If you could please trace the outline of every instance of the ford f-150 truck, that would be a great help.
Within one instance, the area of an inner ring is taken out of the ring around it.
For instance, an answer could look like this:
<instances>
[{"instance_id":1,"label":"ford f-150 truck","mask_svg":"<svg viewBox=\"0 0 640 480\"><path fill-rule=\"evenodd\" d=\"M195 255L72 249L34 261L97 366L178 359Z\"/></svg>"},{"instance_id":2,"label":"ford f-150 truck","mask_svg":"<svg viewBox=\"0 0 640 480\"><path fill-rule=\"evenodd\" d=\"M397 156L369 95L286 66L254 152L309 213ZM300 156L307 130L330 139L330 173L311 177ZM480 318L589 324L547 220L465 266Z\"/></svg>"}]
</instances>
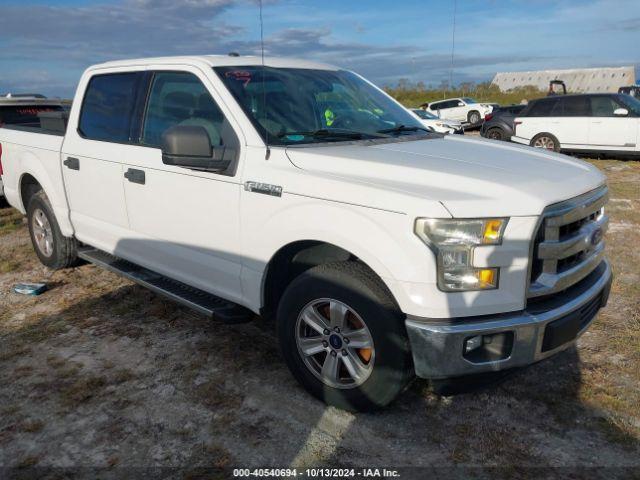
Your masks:
<instances>
[{"instance_id":1,"label":"ford f-150 truck","mask_svg":"<svg viewBox=\"0 0 640 480\"><path fill-rule=\"evenodd\" d=\"M258 314L274 318L284 360L300 384L327 403L351 410L365 410L389 404L415 376L441 380L526 366L570 346L588 327L608 298L612 273L604 254L603 234L608 224L604 209L608 194L604 176L588 163L534 148L429 132L397 102L357 74L328 65L299 60L227 56L200 56L117 61L90 67L81 78L65 130L0 128L6 197L12 206L25 213L36 255L51 269L65 268L84 258L225 322L242 322Z\"/></svg>"}]
</instances>

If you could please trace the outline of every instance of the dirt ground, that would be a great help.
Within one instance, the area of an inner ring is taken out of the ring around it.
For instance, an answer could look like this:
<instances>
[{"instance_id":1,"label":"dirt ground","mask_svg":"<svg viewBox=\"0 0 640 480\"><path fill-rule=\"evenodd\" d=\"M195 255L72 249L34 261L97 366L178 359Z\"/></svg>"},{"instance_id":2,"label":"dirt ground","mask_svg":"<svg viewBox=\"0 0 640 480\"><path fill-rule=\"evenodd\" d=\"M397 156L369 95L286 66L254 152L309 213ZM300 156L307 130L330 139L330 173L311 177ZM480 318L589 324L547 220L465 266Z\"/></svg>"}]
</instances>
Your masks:
<instances>
[{"instance_id":1,"label":"dirt ground","mask_svg":"<svg viewBox=\"0 0 640 480\"><path fill-rule=\"evenodd\" d=\"M131 468L166 467L150 472L180 478L228 476L234 467L342 466L365 467L428 467L431 474L444 473L462 478L497 477L631 478L640 465L640 162L592 161L608 175L611 191L608 249L616 276L609 304L575 348L512 375L499 384L456 396L436 396L425 381L416 381L400 399L384 411L373 414L351 414L328 407L313 399L293 380L280 357L272 325L258 319L250 324L227 326L195 314L117 276L90 265L51 273L36 260L21 216L11 209L0 210L0 466L24 468L0 471L0 475L38 471L42 474L65 471L94 478L93 470L76 470L99 467L119 478ZM13 285L22 281L46 281L51 289L37 298L12 293Z\"/></svg>"}]
</instances>

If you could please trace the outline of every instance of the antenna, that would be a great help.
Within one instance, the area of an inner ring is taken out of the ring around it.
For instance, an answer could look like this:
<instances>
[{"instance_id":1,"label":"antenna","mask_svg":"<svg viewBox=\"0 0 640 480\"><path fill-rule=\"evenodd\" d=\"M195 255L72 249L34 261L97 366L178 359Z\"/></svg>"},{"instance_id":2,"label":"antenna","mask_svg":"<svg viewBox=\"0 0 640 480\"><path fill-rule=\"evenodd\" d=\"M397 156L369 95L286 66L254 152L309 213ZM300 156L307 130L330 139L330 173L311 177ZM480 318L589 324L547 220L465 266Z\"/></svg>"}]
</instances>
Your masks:
<instances>
[{"instance_id":1,"label":"antenna","mask_svg":"<svg viewBox=\"0 0 640 480\"><path fill-rule=\"evenodd\" d=\"M266 72L264 54L264 39L263 16L263 7L262 0L259 0L259 9L260 31L261 54L262 72L262 86L263 106L265 117L267 112L266 93L265 80L265 76ZM265 160L268 160L270 156L269 135L269 132L266 126L264 126L265 132L265 137L266 149Z\"/></svg>"},{"instance_id":2,"label":"antenna","mask_svg":"<svg viewBox=\"0 0 640 480\"><path fill-rule=\"evenodd\" d=\"M457 0L454 0L453 24L452 33L452 39L451 60L449 80L449 90L451 90L453 86L452 85L453 74L454 62L455 40L456 19L457 9Z\"/></svg>"}]
</instances>

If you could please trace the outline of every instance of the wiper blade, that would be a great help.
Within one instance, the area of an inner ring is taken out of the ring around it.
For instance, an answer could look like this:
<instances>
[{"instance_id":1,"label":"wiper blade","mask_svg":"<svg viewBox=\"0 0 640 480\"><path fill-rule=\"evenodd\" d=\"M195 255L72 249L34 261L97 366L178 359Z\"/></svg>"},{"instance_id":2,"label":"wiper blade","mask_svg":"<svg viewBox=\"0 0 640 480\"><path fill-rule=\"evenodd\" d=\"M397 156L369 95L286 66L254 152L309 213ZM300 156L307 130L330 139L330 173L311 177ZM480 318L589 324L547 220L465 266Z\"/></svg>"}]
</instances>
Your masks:
<instances>
[{"instance_id":1,"label":"wiper blade","mask_svg":"<svg viewBox=\"0 0 640 480\"><path fill-rule=\"evenodd\" d=\"M385 129L379 130L376 132L384 134L392 133L411 132L421 130L429 133L429 130L426 128L417 126L413 126L397 125L396 127Z\"/></svg>"},{"instance_id":2,"label":"wiper blade","mask_svg":"<svg viewBox=\"0 0 640 480\"><path fill-rule=\"evenodd\" d=\"M303 131L283 132L277 135L280 138L291 136L304 136L316 138L337 138L358 139L362 139L367 137L380 138L384 137L383 135L379 135L375 133L363 132L347 130L329 129L320 129L313 131Z\"/></svg>"}]
</instances>

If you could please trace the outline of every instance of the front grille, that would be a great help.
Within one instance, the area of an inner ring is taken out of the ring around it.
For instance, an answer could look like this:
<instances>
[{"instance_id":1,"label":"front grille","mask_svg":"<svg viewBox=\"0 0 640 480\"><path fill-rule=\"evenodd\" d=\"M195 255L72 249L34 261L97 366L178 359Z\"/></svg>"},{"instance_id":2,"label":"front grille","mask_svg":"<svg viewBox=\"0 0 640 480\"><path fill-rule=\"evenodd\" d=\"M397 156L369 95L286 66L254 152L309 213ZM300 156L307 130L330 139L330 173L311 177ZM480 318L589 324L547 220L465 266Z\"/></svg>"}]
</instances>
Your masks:
<instances>
[{"instance_id":1,"label":"front grille","mask_svg":"<svg viewBox=\"0 0 640 480\"><path fill-rule=\"evenodd\" d=\"M562 291L584 278L600 264L604 255L604 245L603 236L609 223L603 208L608 199L608 189L603 186L597 189L572 199L549 206L544 212L534 240L530 271L530 284L528 294L529 298L542 296Z\"/></svg>"}]
</instances>

